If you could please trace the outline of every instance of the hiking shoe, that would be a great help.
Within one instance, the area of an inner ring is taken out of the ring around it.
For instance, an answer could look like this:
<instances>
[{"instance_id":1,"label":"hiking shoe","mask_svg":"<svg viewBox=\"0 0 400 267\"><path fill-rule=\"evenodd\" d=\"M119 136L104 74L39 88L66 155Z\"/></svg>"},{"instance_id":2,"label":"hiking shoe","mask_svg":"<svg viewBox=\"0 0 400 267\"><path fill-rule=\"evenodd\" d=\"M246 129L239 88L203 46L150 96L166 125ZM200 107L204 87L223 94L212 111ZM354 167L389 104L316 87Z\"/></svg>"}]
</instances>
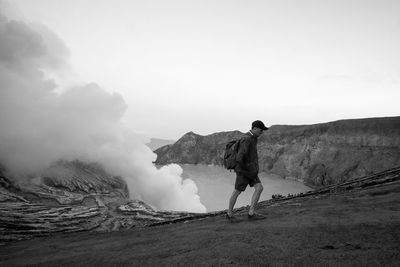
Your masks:
<instances>
[{"instance_id":1,"label":"hiking shoe","mask_svg":"<svg viewBox=\"0 0 400 267\"><path fill-rule=\"evenodd\" d=\"M255 213L251 215L249 213L248 215L248 219L255 220L261 220L266 219L266 216L265 216L261 214Z\"/></svg>"},{"instance_id":2,"label":"hiking shoe","mask_svg":"<svg viewBox=\"0 0 400 267\"><path fill-rule=\"evenodd\" d=\"M227 220L231 222L231 223L235 223L240 221L239 220L238 218L234 216L229 216L227 213L226 216Z\"/></svg>"}]
</instances>

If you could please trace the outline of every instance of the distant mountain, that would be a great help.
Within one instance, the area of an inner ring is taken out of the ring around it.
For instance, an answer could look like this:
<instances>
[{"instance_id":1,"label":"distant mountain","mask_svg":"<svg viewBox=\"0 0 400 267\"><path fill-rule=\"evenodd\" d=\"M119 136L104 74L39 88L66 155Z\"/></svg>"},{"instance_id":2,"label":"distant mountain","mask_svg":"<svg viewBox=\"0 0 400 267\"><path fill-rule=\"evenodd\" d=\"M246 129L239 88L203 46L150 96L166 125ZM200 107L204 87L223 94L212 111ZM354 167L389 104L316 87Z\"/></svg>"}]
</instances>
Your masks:
<instances>
[{"instance_id":1,"label":"distant mountain","mask_svg":"<svg viewBox=\"0 0 400 267\"><path fill-rule=\"evenodd\" d=\"M378 118L343 120L333 122L311 125L274 125L259 138L259 162L261 171L277 174L285 178L293 178L301 181L310 186L317 186L333 184L394 167L400 166L400 117L387 117L385 118ZM162 147L156 150L157 157L156 164L167 164L171 163L186 164L207 164L222 165L222 161L225 144L232 139L240 138L243 133L236 131L219 133L203 136L190 132L181 137L175 144Z\"/></svg>"},{"instance_id":2,"label":"distant mountain","mask_svg":"<svg viewBox=\"0 0 400 267\"><path fill-rule=\"evenodd\" d=\"M149 148L153 151L161 147L171 144L175 143L175 140L160 139L156 138L151 138L150 142L146 144Z\"/></svg>"}]
</instances>

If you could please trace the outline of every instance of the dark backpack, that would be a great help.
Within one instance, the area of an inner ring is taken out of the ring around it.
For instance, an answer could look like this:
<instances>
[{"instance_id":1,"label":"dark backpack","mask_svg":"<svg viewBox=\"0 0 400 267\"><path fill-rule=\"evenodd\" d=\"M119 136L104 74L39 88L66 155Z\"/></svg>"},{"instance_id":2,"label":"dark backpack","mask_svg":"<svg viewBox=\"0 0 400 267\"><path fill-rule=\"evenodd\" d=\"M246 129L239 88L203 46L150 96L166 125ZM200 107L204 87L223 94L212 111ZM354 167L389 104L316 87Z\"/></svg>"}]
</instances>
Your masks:
<instances>
[{"instance_id":1,"label":"dark backpack","mask_svg":"<svg viewBox=\"0 0 400 267\"><path fill-rule=\"evenodd\" d=\"M236 156L238 151L240 140L240 139L236 140L233 140L227 143L225 149L224 159L223 162L225 168L229 170L231 170L235 169L237 163L236 160Z\"/></svg>"}]
</instances>

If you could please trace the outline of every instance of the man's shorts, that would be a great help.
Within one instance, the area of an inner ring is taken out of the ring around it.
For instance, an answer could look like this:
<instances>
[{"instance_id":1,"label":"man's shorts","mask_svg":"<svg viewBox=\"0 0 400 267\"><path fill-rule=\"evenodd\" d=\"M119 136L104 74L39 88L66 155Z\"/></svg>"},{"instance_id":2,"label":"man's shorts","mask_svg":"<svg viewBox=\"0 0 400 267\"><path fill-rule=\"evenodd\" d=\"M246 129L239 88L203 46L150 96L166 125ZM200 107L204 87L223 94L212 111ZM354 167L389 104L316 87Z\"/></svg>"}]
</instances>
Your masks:
<instances>
[{"instance_id":1,"label":"man's shorts","mask_svg":"<svg viewBox=\"0 0 400 267\"><path fill-rule=\"evenodd\" d=\"M249 186L252 187L256 184L261 182L258 176L258 175L251 179L247 177L242 174L238 173L236 173L235 189L239 191L245 191L247 185L251 185Z\"/></svg>"}]
</instances>

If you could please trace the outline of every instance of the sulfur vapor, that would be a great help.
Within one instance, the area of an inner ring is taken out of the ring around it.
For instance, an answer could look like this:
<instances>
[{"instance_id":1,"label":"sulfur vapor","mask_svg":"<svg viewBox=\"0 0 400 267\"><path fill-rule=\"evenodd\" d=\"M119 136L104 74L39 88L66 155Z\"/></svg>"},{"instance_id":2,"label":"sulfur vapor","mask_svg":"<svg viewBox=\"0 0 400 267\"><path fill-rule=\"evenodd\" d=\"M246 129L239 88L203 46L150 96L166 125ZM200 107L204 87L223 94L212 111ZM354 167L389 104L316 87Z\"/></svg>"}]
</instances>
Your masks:
<instances>
[{"instance_id":1,"label":"sulfur vapor","mask_svg":"<svg viewBox=\"0 0 400 267\"><path fill-rule=\"evenodd\" d=\"M144 143L144 139L123 125L121 118L128 107L120 94L108 92L95 83L90 83L61 90L54 79L50 79L48 73L64 72L68 67L68 48L54 32L42 25L32 24L18 20L11 20L0 11L0 163L17 177L32 173L38 173L55 161L62 159L67 160L77 159L88 162L99 162L111 173L124 177L128 185L131 198L141 199L158 209L198 212L206 212L205 207L201 204L195 183L188 179L182 180L182 169L177 165L171 165L158 169L151 164L157 157Z\"/></svg>"}]
</instances>

